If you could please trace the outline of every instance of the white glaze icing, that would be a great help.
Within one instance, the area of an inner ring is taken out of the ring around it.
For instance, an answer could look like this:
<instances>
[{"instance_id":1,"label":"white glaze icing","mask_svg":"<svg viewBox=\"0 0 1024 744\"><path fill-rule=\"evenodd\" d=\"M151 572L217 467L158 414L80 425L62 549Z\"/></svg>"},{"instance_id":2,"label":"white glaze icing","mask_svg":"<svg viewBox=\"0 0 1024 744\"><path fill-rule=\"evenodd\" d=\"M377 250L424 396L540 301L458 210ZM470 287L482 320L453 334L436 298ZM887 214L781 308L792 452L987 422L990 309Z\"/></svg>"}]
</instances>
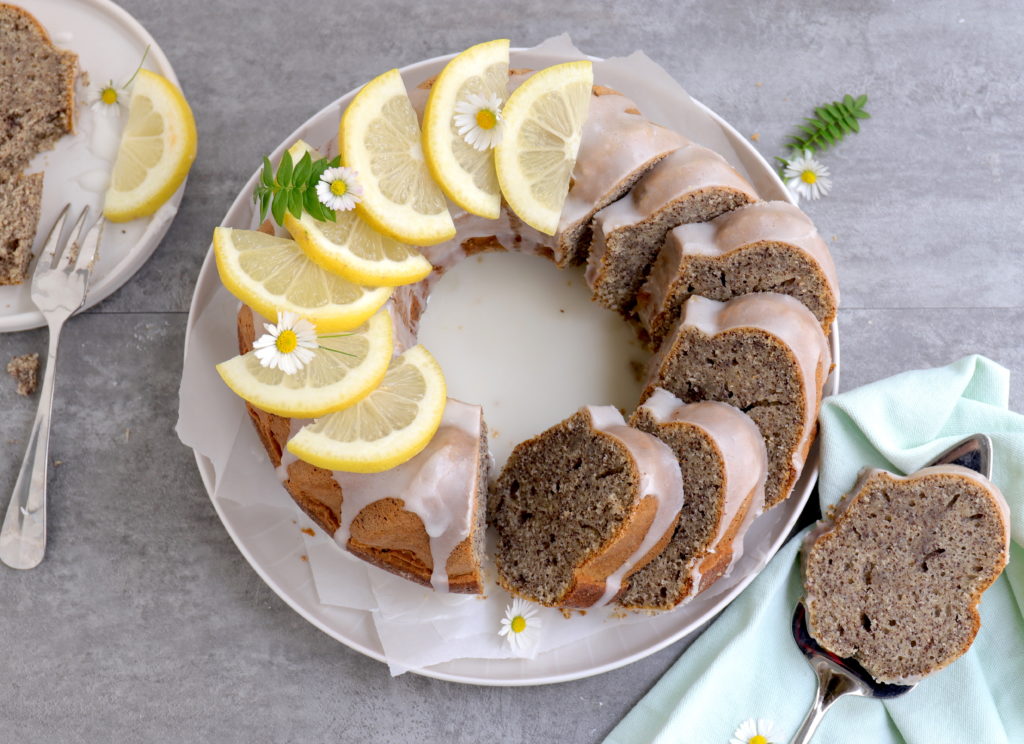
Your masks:
<instances>
[{"instance_id":1,"label":"white glaze icing","mask_svg":"<svg viewBox=\"0 0 1024 744\"><path fill-rule=\"evenodd\" d=\"M604 594L593 606L602 606L610 602L620 590L624 579L642 558L646 556L666 534L673 530L683 504L684 495L679 465L672 450L657 438L628 426L619 411L614 406L587 406L587 411L594 429L612 436L627 449L634 460L640 473L640 486L637 503L647 496L655 497L657 505L655 515L640 545L623 563L606 578Z\"/></svg>"},{"instance_id":2,"label":"white glaze icing","mask_svg":"<svg viewBox=\"0 0 1024 744\"><path fill-rule=\"evenodd\" d=\"M750 204L705 223L696 223L679 226L670 231L644 286L638 295L637 312L648 331L669 319L668 315L677 311L676 305L686 289L679 284L685 260L692 256L718 258L760 242L768 241L786 244L801 252L821 270L838 306L839 290L834 263L827 247L809 218L797 207L786 202L776 201Z\"/></svg>"},{"instance_id":3,"label":"white glaze icing","mask_svg":"<svg viewBox=\"0 0 1024 744\"><path fill-rule=\"evenodd\" d=\"M728 189L742 193L751 201L756 201L758 197L752 186L718 153L694 143L688 143L663 159L639 180L629 194L599 211L594 217L594 236L587 265L586 277L592 288L599 280L606 253L607 241L613 233L622 233L622 240L628 240L628 235L657 221L672 204L689 195L711 188Z\"/></svg>"},{"instance_id":4,"label":"white glaze icing","mask_svg":"<svg viewBox=\"0 0 1024 744\"><path fill-rule=\"evenodd\" d=\"M762 511L768 464L767 450L762 435L754 422L743 412L725 403L712 401L684 404L675 396L662 388L658 388L642 406L656 423L670 426L675 423L689 424L700 428L712 441L721 453L725 476L725 492L722 505L721 516L707 553L714 553L746 501L751 496L750 506L745 512L737 529L731 546L732 556L723 576L727 576L743 553L743 540L749 526ZM707 554L701 553L694 556L690 563L693 593L700 587L700 564Z\"/></svg>"},{"instance_id":5,"label":"white glaze icing","mask_svg":"<svg viewBox=\"0 0 1024 744\"><path fill-rule=\"evenodd\" d=\"M412 459L390 470L378 473L364 474L335 471L333 475L343 491L340 525L333 538L342 548L347 548L353 521L369 504L387 498L402 499L404 509L417 515L422 521L429 540L433 564L431 584L438 591L448 591L447 561L452 552L472 531L474 505L484 496L477 493L479 469L485 465L480 460L480 440L482 433L482 408L452 399L448 399L440 427L426 448Z\"/></svg>"}]
</instances>

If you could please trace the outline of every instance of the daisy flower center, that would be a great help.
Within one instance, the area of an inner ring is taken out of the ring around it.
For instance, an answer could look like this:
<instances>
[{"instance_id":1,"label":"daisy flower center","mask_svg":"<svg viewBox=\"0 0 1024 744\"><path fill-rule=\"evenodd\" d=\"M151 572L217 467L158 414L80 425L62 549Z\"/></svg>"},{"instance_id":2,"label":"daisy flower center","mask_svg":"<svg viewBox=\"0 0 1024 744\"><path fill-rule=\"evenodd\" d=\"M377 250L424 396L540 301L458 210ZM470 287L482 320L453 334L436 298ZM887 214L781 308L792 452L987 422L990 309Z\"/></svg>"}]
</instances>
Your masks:
<instances>
[{"instance_id":1,"label":"daisy flower center","mask_svg":"<svg viewBox=\"0 0 1024 744\"><path fill-rule=\"evenodd\" d=\"M283 330L278 336L275 342L276 347L279 352L285 354L291 353L298 347L298 335L292 330Z\"/></svg>"},{"instance_id":2,"label":"daisy flower center","mask_svg":"<svg viewBox=\"0 0 1024 744\"><path fill-rule=\"evenodd\" d=\"M800 176L802 181L808 184L812 184L816 183L817 179L817 174L813 170L807 169L802 172ZM751 739L751 744L761 744L761 742L755 742Z\"/></svg>"},{"instance_id":3,"label":"daisy flower center","mask_svg":"<svg viewBox=\"0 0 1024 744\"><path fill-rule=\"evenodd\" d=\"M512 619L510 626L512 631L516 633L519 633L525 630L527 624L525 618L521 616L517 616Z\"/></svg>"},{"instance_id":4,"label":"daisy flower center","mask_svg":"<svg viewBox=\"0 0 1024 744\"><path fill-rule=\"evenodd\" d=\"M100 101L105 104L110 105L117 103L118 99L118 92L112 87L108 86L101 91L100 97Z\"/></svg>"},{"instance_id":5,"label":"daisy flower center","mask_svg":"<svg viewBox=\"0 0 1024 744\"><path fill-rule=\"evenodd\" d=\"M768 739L764 736L759 734L754 736L749 739L748 744L768 744Z\"/></svg>"},{"instance_id":6,"label":"daisy flower center","mask_svg":"<svg viewBox=\"0 0 1024 744\"><path fill-rule=\"evenodd\" d=\"M496 115L493 111L486 109L480 109L476 114L475 118L477 126L485 130L490 130L497 126L498 120Z\"/></svg>"},{"instance_id":7,"label":"daisy flower center","mask_svg":"<svg viewBox=\"0 0 1024 744\"><path fill-rule=\"evenodd\" d=\"M338 196L344 196L349 190L346 182L342 180L338 179L332 181L330 185L330 190L333 195Z\"/></svg>"}]
</instances>

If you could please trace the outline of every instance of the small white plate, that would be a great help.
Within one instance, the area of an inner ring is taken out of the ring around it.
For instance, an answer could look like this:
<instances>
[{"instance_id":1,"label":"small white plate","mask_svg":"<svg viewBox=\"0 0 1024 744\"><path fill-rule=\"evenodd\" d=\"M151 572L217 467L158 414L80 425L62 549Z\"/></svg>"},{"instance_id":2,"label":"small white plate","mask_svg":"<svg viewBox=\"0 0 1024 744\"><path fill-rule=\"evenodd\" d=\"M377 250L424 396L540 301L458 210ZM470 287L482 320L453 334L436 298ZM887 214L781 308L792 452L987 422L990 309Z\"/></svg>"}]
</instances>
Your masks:
<instances>
[{"instance_id":1,"label":"small white plate","mask_svg":"<svg viewBox=\"0 0 1024 744\"><path fill-rule=\"evenodd\" d=\"M310 523L297 508L281 509L276 505L291 505L242 409L213 373L202 372L212 382L201 390L180 390L184 400L200 400L204 416L240 416L241 430L207 421L207 426L239 433L230 457L226 457L225 472L240 472L244 486L215 496L217 475L212 460L196 451L197 465L214 507L239 549L261 577L289 605L318 628L357 651L381 661L388 662L369 612L320 604L305 557L308 548L297 525ZM787 538L816 483L818 456L814 446L792 496L781 505L757 518L747 534L746 551L731 573L704 594L680 608L628 626L628 632L614 624L592 636L529 659L457 659L413 670L423 675L461 683L516 686L554 683L594 675L632 663L694 632L735 598L756 576ZM557 422L566 411L552 411L539 395L509 392L503 402L498 382L474 400L463 387L479 350L445 337L438 326L426 329L431 348L444 364L451 394L471 402L484 402L489 427L502 429L512 440L493 447L499 468L509 446L526 431L533 434ZM232 303L220 283L211 250L200 271L187 325L186 348L204 349L198 356L225 359L236 349ZM764 199L792 200L773 169L739 133L718 116L698 103L722 129L713 133L734 149L735 159ZM273 161L299 137L318 147L335 137L340 113L357 91L352 91L329 105L301 125L270 156ZM666 103L657 82L621 79L608 83L637 100L642 110L657 121ZM538 281L522 286L524 302L551 303L541 295L580 277L571 272L559 274L547 265L527 268ZM258 173L253 174L223 219L222 225L250 229L256 225L251 195ZM496 287L446 285L447 275L435 290L435 299L453 292L470 316L476 298L488 297ZM408 87L439 72L452 55L413 64L400 70ZM538 68L571 59L513 49L513 66ZM836 327L830 337L835 368L825 387L826 396L838 390L839 352ZM518 307L494 328L496 334L510 333L521 320ZM474 280L501 282L501 271L482 271L470 266ZM217 307L216 323L196 323L206 307ZM607 396L581 401L596 404L616 402L616 389L606 387ZM452 312L443 311L440 322L451 324ZM429 308L424 316L424 324L436 323ZM553 285L537 272L560 277ZM583 293L578 287L562 290L566 295ZM633 91L648 86L644 99ZM536 390L536 383L528 383L526 390ZM513 406L532 409L510 411ZM254 164L262 153L253 153Z\"/></svg>"},{"instance_id":2,"label":"small white plate","mask_svg":"<svg viewBox=\"0 0 1024 744\"><path fill-rule=\"evenodd\" d=\"M90 209L90 223L98 218L112 161L96 154L110 152L110 130L100 141L104 126L113 131L116 138L128 112L122 111L120 123L108 121L90 107L107 81L123 84L134 73L148 45L145 67L159 73L178 86L175 73L159 46L144 28L124 10L108 0L17 0L17 4L32 14L44 26L55 45L76 52L84 79L80 77L76 90L76 132L59 140L54 149L37 155L27 172L45 172L41 213L35 244L37 252L63 206L71 202L74 218L87 205ZM175 216L185 188L184 184L154 215L123 224L107 224L85 308L98 303L126 283L153 253ZM0 332L20 331L46 325L30 298L30 281L20 285L0 287ZM93 136L98 126L101 134Z\"/></svg>"}]
</instances>

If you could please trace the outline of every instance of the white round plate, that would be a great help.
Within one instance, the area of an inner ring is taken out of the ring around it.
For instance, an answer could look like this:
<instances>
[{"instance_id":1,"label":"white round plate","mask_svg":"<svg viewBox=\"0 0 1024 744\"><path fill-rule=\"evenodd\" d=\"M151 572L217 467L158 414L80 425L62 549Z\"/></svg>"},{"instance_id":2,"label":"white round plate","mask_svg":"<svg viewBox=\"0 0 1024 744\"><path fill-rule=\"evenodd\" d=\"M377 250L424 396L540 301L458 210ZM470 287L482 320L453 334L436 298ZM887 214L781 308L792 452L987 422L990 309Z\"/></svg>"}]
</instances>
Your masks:
<instances>
[{"instance_id":1,"label":"white round plate","mask_svg":"<svg viewBox=\"0 0 1024 744\"><path fill-rule=\"evenodd\" d=\"M73 219L88 205L90 223L100 216L107 177L112 166L111 145L111 132L119 139L118 120L111 121L91 107L106 82L125 83L137 68L148 45L145 67L159 73L178 86L174 70L156 42L132 16L109 0L15 0L44 26L55 45L76 52L82 73L76 89L75 133L59 139L54 149L37 155L27 172L45 172L42 206L35 244L37 253L63 206L71 202ZM100 302L127 282L153 253L175 216L185 188L184 184L153 216L121 224L109 223L105 229L85 308ZM46 325L30 298L30 281L18 286L0 286L0 332L20 331ZM124 110L120 122L127 118Z\"/></svg>"},{"instance_id":2,"label":"white round plate","mask_svg":"<svg viewBox=\"0 0 1024 744\"><path fill-rule=\"evenodd\" d=\"M592 676L634 662L690 634L719 612L751 582L789 535L817 480L817 447L813 447L793 494L786 502L756 519L748 532L745 553L733 570L706 593L676 610L649 617L650 621L628 625L628 633L613 624L588 638L527 659L457 659L413 670L423 675L461 683L514 686L546 684ZM216 510L239 549L266 583L288 604L317 627L348 646L375 659L388 662L368 612L320 604L305 558L305 549L293 521L303 519L297 508L284 517L270 516L266 509L245 508L223 496L214 498L215 468L210 459L196 452L197 465ZM768 163L725 121L699 104L721 128L758 192L766 199L790 200L788 192ZM352 91L320 111L282 142L270 159L275 159L298 138L319 146L335 137L340 113L357 91ZM267 496L260 497L261 504L289 502L247 421L241 422L241 450L253 459L244 466L265 469ZM200 312L222 291L211 250L200 272L190 312L185 349L189 348ZM258 174L254 173L224 217L223 225L248 229L255 226L251 196ZM430 348L441 359L450 381L466 374L459 361L477 353L463 345L460 356L445 357L435 345L445 342L433 327ZM439 72L451 55L416 63L400 70L409 87ZM513 66L536 68L570 59L513 49ZM557 422L561 416L534 402L534 433ZM835 326L830 340L836 367L825 386L825 395L838 391L839 349ZM231 349L234 328L221 324L225 339L196 338L197 345ZM227 388L221 385L215 402L206 400L220 410L232 411ZM470 316L473 297L487 295L488 287L476 287L462 295ZM482 396L489 425L509 413L498 411ZM550 288L527 284L522 294L550 292ZM495 448L500 463L515 437ZM628 80L616 80L615 87L634 97ZM448 274L435 291L435 300L444 293ZM258 476L247 476L248 484L265 482ZM615 400L599 399L583 402L608 403ZM542 270L564 278L548 266ZM452 386L449 392L458 397L461 393ZM512 330L513 321L498 332ZM423 324L432 319L428 309ZM495 257L510 258L507 254L491 254ZM486 271L471 276L488 276ZM253 153L254 163L261 153Z\"/></svg>"}]
</instances>

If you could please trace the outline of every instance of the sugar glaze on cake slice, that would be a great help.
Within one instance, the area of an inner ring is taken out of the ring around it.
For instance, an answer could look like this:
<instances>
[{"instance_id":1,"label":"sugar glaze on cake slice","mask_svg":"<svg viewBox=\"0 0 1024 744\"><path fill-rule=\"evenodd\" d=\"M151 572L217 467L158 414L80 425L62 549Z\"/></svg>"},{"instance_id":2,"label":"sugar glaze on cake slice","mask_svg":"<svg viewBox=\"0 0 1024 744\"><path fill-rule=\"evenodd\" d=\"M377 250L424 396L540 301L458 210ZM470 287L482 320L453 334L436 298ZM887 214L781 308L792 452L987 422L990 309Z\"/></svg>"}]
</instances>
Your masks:
<instances>
[{"instance_id":1,"label":"sugar glaze on cake slice","mask_svg":"<svg viewBox=\"0 0 1024 744\"><path fill-rule=\"evenodd\" d=\"M998 488L981 474L956 465L938 465L904 477L875 469L863 470L853 488L808 535L805 542L804 567L808 630L821 646L841 657L856 659L878 682L907 685L949 664L968 650L980 627L978 602L1006 565L1009 552L1009 508Z\"/></svg>"},{"instance_id":2,"label":"sugar glaze on cake slice","mask_svg":"<svg viewBox=\"0 0 1024 744\"><path fill-rule=\"evenodd\" d=\"M762 509L768 462L767 451L760 431L747 415L728 404L710 401L686 404L660 387L632 416L630 425L658 437L672 449L680 464L686 496L677 528L665 550L644 567L633 574L616 601L628 609L668 610L686 601L727 575L743 553L743 542L747 529Z\"/></svg>"},{"instance_id":3,"label":"sugar glaze on cake slice","mask_svg":"<svg viewBox=\"0 0 1024 744\"><path fill-rule=\"evenodd\" d=\"M585 608L610 603L631 573L651 561L663 548L674 531L683 502L682 478L674 453L657 438L627 426L618 410L610 406L589 406L539 435L516 446L490 493L487 519L497 532L496 558L499 584L512 593L548 606Z\"/></svg>"}]
</instances>

